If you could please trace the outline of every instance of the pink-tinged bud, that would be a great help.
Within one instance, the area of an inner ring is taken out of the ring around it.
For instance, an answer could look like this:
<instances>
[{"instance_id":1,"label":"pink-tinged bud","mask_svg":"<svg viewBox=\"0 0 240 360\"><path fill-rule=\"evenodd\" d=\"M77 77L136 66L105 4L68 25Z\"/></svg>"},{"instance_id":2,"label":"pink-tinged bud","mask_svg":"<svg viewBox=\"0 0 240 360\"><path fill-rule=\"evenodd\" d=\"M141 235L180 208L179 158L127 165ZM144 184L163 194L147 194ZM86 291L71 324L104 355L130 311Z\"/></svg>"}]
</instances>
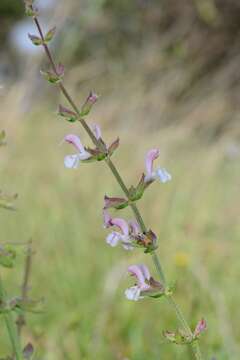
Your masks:
<instances>
[{"instance_id":1,"label":"pink-tinged bud","mask_svg":"<svg viewBox=\"0 0 240 360\"><path fill-rule=\"evenodd\" d=\"M35 35L29 34L28 35L28 36L32 43L36 46L43 45L43 42L41 38Z\"/></svg>"},{"instance_id":2,"label":"pink-tinged bud","mask_svg":"<svg viewBox=\"0 0 240 360\"><path fill-rule=\"evenodd\" d=\"M60 63L56 65L56 71L59 77L63 77L64 76L65 68L63 64Z\"/></svg>"},{"instance_id":3,"label":"pink-tinged bud","mask_svg":"<svg viewBox=\"0 0 240 360\"><path fill-rule=\"evenodd\" d=\"M109 197L106 195L105 194L104 201L104 209L112 208L121 209L126 207L127 205L128 207L128 200L127 200L123 198L113 197Z\"/></svg>"},{"instance_id":4,"label":"pink-tinged bud","mask_svg":"<svg viewBox=\"0 0 240 360\"><path fill-rule=\"evenodd\" d=\"M81 111L80 115L83 117L87 115L88 115L91 110L92 107L96 102L98 98L98 95L92 92L90 92L90 93L86 100L81 109Z\"/></svg>"},{"instance_id":5,"label":"pink-tinged bud","mask_svg":"<svg viewBox=\"0 0 240 360\"><path fill-rule=\"evenodd\" d=\"M44 38L44 42L47 43L51 41L54 36L56 32L56 26L52 28L46 33L46 34Z\"/></svg>"},{"instance_id":6,"label":"pink-tinged bud","mask_svg":"<svg viewBox=\"0 0 240 360\"><path fill-rule=\"evenodd\" d=\"M202 318L198 323L195 329L194 334L195 337L199 337L201 334L202 333L205 331L206 331L207 327L207 323L206 323L205 319Z\"/></svg>"},{"instance_id":7,"label":"pink-tinged bud","mask_svg":"<svg viewBox=\"0 0 240 360\"><path fill-rule=\"evenodd\" d=\"M69 134L64 137L64 140L70 144L72 144L79 152L83 152L85 151L84 147L81 142L80 138L78 136L71 134Z\"/></svg>"},{"instance_id":8,"label":"pink-tinged bud","mask_svg":"<svg viewBox=\"0 0 240 360\"><path fill-rule=\"evenodd\" d=\"M97 124L93 124L92 123L91 128L97 140L99 140L101 137L101 130L99 125Z\"/></svg>"},{"instance_id":9,"label":"pink-tinged bud","mask_svg":"<svg viewBox=\"0 0 240 360\"><path fill-rule=\"evenodd\" d=\"M98 99L99 96L95 93L94 93L91 91L87 99L88 102L93 105Z\"/></svg>"},{"instance_id":10,"label":"pink-tinged bud","mask_svg":"<svg viewBox=\"0 0 240 360\"><path fill-rule=\"evenodd\" d=\"M112 156L112 155L119 146L120 140L118 137L108 148L108 155L111 156Z\"/></svg>"},{"instance_id":11,"label":"pink-tinged bud","mask_svg":"<svg viewBox=\"0 0 240 360\"><path fill-rule=\"evenodd\" d=\"M147 178L151 179L153 171L153 164L154 160L158 158L159 156L159 150L157 149L152 149L150 150L149 150L146 156L145 162L146 172L146 178Z\"/></svg>"},{"instance_id":12,"label":"pink-tinged bud","mask_svg":"<svg viewBox=\"0 0 240 360\"><path fill-rule=\"evenodd\" d=\"M59 107L58 114L63 117L67 119L70 122L75 122L77 119L77 114L74 112L66 108L61 105L59 105Z\"/></svg>"}]
</instances>

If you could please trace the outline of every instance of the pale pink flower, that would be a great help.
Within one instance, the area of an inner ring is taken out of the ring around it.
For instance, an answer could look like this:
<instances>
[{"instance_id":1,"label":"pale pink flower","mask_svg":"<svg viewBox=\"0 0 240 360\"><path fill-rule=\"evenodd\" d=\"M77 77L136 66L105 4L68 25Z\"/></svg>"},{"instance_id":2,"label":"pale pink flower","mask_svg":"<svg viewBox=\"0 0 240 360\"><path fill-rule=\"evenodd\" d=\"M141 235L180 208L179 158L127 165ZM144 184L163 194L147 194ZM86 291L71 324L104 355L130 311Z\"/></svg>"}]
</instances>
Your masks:
<instances>
[{"instance_id":1,"label":"pale pink flower","mask_svg":"<svg viewBox=\"0 0 240 360\"><path fill-rule=\"evenodd\" d=\"M77 168L79 165L80 161L89 159L91 156L91 154L87 152L81 142L80 138L78 136L71 134L67 134L64 139L67 143L71 144L76 148L78 152L75 154L65 156L64 161L64 163L65 167L70 168Z\"/></svg>"},{"instance_id":2,"label":"pale pink flower","mask_svg":"<svg viewBox=\"0 0 240 360\"><path fill-rule=\"evenodd\" d=\"M144 180L144 182L151 182L157 179L161 181L160 182L164 183L170 181L172 177L171 176L167 171L165 168L160 168L162 167L157 168L154 172L153 166L154 160L156 160L159 156L159 150L157 149L153 149L149 150L146 156L145 163L146 170L146 174Z\"/></svg>"},{"instance_id":3,"label":"pale pink flower","mask_svg":"<svg viewBox=\"0 0 240 360\"><path fill-rule=\"evenodd\" d=\"M129 230L129 226L126 220L125 220L121 218L112 218L106 210L103 211L104 221L104 227L106 228L114 226L118 228L120 230L118 231L114 231L107 235L106 241L110 246L115 247L120 241L125 250L132 250L133 248L132 244L131 243L132 240L130 236Z\"/></svg>"},{"instance_id":4,"label":"pale pink flower","mask_svg":"<svg viewBox=\"0 0 240 360\"><path fill-rule=\"evenodd\" d=\"M141 264L137 265L133 265L128 268L128 272L132 275L137 279L137 284L125 290L125 295L129 300L136 301L143 298L145 292L150 290L151 288L150 284L149 283L151 278L150 273L148 269L145 265Z\"/></svg>"}]
</instances>

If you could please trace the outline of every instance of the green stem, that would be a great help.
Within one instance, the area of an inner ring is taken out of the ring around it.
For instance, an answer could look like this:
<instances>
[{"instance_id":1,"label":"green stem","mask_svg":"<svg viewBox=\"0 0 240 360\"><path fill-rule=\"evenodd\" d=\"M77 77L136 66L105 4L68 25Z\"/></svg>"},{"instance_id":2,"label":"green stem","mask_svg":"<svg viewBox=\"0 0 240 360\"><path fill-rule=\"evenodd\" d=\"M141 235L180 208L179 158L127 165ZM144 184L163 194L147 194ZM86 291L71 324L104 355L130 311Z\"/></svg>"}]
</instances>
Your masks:
<instances>
[{"instance_id":1,"label":"green stem","mask_svg":"<svg viewBox=\"0 0 240 360\"><path fill-rule=\"evenodd\" d=\"M72 107L75 112L79 115L79 120L81 124L88 134L92 141L96 146L101 148L101 143L98 141L90 128L83 118L80 117L80 112L77 106L68 92L61 81L58 86L66 99ZM125 195L129 198L129 191L116 167L110 158L106 158L105 161ZM168 302L172 307L175 311L179 321L189 335L193 336L192 332L185 319L179 307L175 302L172 297L168 297ZM146 233L147 228L136 204L131 203L130 206L134 214L136 219L140 226L143 233ZM155 251L152 254L152 258L160 278L165 285L166 282L164 272L161 265L160 260L158 256ZM46 54L48 58L53 70L57 76L56 66L50 51L47 44L42 43ZM202 360L202 357L198 343L194 341L191 346L196 359L198 360ZM44 37L38 20L35 16L34 21L38 29L40 35L44 43Z\"/></svg>"},{"instance_id":2,"label":"green stem","mask_svg":"<svg viewBox=\"0 0 240 360\"><path fill-rule=\"evenodd\" d=\"M3 313L3 315L6 325L8 332L9 337L11 342L14 354L16 356L16 360L23 360L23 357L21 347L20 340L18 336L16 325L13 317L11 311L10 311L6 313ZM0 277L0 297L3 302L4 302L5 298L5 293L1 279Z\"/></svg>"}]
</instances>

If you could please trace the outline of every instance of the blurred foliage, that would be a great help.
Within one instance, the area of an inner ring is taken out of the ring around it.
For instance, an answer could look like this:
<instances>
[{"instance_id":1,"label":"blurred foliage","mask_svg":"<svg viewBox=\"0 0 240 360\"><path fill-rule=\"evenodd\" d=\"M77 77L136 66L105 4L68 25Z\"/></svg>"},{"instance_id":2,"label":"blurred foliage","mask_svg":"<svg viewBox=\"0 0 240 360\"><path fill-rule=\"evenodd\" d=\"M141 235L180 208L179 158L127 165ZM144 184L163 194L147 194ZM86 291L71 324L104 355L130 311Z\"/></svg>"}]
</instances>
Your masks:
<instances>
[{"instance_id":1,"label":"blurred foliage","mask_svg":"<svg viewBox=\"0 0 240 360\"><path fill-rule=\"evenodd\" d=\"M0 31L0 40L2 45L6 40L6 36L11 27L14 23L17 20L24 16L24 9L22 1L16 0L1 0L0 3L0 20L1 24Z\"/></svg>"}]
</instances>

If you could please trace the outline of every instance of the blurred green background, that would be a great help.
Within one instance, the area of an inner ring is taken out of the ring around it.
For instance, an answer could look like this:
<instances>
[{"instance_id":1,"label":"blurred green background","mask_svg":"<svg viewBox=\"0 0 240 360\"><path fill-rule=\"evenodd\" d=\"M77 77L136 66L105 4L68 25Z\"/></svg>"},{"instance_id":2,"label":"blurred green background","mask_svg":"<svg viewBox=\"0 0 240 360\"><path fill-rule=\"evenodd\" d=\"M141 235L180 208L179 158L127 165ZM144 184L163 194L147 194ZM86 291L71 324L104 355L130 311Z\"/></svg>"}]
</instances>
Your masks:
<instances>
[{"instance_id":1,"label":"blurred green background","mask_svg":"<svg viewBox=\"0 0 240 360\"><path fill-rule=\"evenodd\" d=\"M119 136L122 143L114 159L128 185L136 184L143 169L145 152L152 147L159 147L161 151L159 163L167 168L174 178L170 184L153 184L139 204L147 223L159 236L159 254L170 282L176 281L175 295L193 329L201 317L207 318L208 330L201 340L205 360L239 359L240 328L238 278L240 270L239 176L240 144L239 108L240 6L238 0L184 0L180 2L160 0L131 0L53 1L41 0L38 4L44 29L57 25L58 33L52 45L52 51L66 66L65 83L78 103L82 103L91 89L102 95L87 121L101 124L104 139L109 142ZM65 103L57 89L44 82L38 70L49 66L40 49L33 48L27 37L28 32L34 33L29 20L24 17L23 7L18 0L0 1L1 30L0 77L1 127L7 131L7 146L0 149L1 189L10 193L18 192L17 211L11 213L1 210L1 242L25 243L32 237L34 252L30 293L36 299L44 297L45 301L43 314L27 314L27 326L24 331L24 342L32 341L36 350L34 359L59 360L63 359L170 360L193 359L187 348L167 344L161 335L163 330L174 330L179 325L172 311L163 300L146 300L136 303L126 301L124 291L132 282L126 274L127 265L144 261L155 274L150 257L140 251L126 252L119 247L112 250L105 243L106 231L102 227L103 195L123 195L104 163L83 164L77 171L64 169L63 158L73 150L67 145L59 146L65 134L74 132L80 135L86 145L91 144L79 125L67 123L57 117L57 105ZM19 293L22 280L24 256L20 246L17 268L1 271L9 296ZM10 344L1 318L0 356L6 356ZM126 209L120 213L124 217L132 216Z\"/></svg>"}]
</instances>

